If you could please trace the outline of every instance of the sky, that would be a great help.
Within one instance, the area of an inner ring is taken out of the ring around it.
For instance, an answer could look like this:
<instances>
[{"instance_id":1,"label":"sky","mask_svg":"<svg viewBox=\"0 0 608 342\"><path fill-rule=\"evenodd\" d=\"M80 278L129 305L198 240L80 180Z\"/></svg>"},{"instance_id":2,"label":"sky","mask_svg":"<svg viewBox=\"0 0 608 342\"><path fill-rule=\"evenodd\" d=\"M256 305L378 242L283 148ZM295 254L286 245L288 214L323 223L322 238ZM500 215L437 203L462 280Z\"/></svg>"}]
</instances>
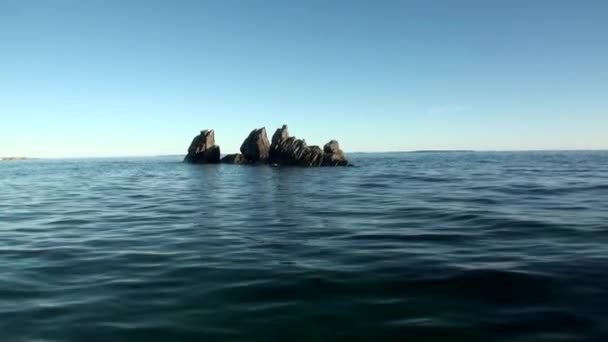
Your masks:
<instances>
[{"instance_id":1,"label":"sky","mask_svg":"<svg viewBox=\"0 0 608 342\"><path fill-rule=\"evenodd\" d=\"M223 153L237 152L242 141L253 128L265 126L270 135L283 124L288 124L291 134L318 146L336 138L346 152L398 151L440 149L509 150L566 149L608 149L608 1L467 1L359 1L268 1L44 0L0 0L0 156L55 157L82 157L184 154L193 136L203 129L212 128Z\"/></svg>"}]
</instances>

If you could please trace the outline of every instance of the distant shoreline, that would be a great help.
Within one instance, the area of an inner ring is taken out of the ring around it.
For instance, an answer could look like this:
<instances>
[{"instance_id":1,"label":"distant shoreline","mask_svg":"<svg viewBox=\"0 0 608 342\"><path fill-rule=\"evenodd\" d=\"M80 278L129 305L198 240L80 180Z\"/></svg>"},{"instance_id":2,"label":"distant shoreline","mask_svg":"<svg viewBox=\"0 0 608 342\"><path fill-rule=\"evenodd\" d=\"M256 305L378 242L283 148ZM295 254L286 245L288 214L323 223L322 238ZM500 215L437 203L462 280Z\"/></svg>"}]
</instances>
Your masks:
<instances>
[{"instance_id":1,"label":"distant shoreline","mask_svg":"<svg viewBox=\"0 0 608 342\"><path fill-rule=\"evenodd\" d=\"M411 151L408 153L470 153L475 152L477 151L471 150L414 150L416 151Z\"/></svg>"},{"instance_id":2,"label":"distant shoreline","mask_svg":"<svg viewBox=\"0 0 608 342\"><path fill-rule=\"evenodd\" d=\"M2 161L6 161L21 160L28 160L33 158L21 157L0 157L1 162Z\"/></svg>"},{"instance_id":3,"label":"distant shoreline","mask_svg":"<svg viewBox=\"0 0 608 342\"><path fill-rule=\"evenodd\" d=\"M534 150L418 150L370 151L349 151L346 153L355 155L372 154L415 154L452 153L456 154L461 153L547 153L585 153L594 152L608 153L608 149L538 149ZM169 157L178 158L182 158L186 155L183 153L176 153L174 154L135 155L112 155L90 156L61 156L39 157L0 157L0 161L35 160L59 160L82 159L110 159L133 158L164 158ZM223 156L231 153L222 153Z\"/></svg>"}]
</instances>

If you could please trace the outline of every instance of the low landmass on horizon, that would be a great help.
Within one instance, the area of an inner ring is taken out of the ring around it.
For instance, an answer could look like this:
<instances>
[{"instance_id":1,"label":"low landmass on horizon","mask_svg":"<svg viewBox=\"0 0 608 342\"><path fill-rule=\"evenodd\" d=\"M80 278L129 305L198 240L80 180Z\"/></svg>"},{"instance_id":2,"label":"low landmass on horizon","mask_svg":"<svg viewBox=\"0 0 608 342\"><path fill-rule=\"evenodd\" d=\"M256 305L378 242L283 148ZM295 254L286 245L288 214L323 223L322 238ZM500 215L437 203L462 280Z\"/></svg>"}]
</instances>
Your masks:
<instances>
[{"instance_id":1,"label":"low landmass on horizon","mask_svg":"<svg viewBox=\"0 0 608 342\"><path fill-rule=\"evenodd\" d=\"M4 161L21 160L27 160L32 159L34 158L23 157L17 156L19 157L0 157L0 160Z\"/></svg>"}]
</instances>

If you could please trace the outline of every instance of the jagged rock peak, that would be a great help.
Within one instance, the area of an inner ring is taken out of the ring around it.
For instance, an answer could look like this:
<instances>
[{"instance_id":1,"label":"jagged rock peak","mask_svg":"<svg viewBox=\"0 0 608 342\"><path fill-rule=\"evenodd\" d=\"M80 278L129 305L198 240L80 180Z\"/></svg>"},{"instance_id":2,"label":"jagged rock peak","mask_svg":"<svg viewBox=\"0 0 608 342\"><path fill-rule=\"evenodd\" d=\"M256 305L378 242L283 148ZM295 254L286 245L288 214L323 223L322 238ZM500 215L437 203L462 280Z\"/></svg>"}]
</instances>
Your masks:
<instances>
[{"instance_id":1,"label":"jagged rock peak","mask_svg":"<svg viewBox=\"0 0 608 342\"><path fill-rule=\"evenodd\" d=\"M276 145L290 137L289 136L288 127L287 125L283 125L282 127L277 129L274 134L272 138L272 145Z\"/></svg>"},{"instance_id":2,"label":"jagged rock peak","mask_svg":"<svg viewBox=\"0 0 608 342\"><path fill-rule=\"evenodd\" d=\"M294 137L290 137L287 125L284 125L275 131L270 148L270 162L274 164L283 165L318 166L346 166L348 163L337 141L332 140L325 145L323 150L318 146L307 146L305 139L298 139Z\"/></svg>"},{"instance_id":3,"label":"jagged rock peak","mask_svg":"<svg viewBox=\"0 0 608 342\"><path fill-rule=\"evenodd\" d=\"M220 159L220 147L215 144L215 134L214 130L202 130L199 135L194 137L188 149L188 153L184 160L185 162L196 163L218 163Z\"/></svg>"},{"instance_id":4,"label":"jagged rock peak","mask_svg":"<svg viewBox=\"0 0 608 342\"><path fill-rule=\"evenodd\" d=\"M252 130L247 138L243 142L240 148L240 150L244 157L249 161L254 163L257 162L264 162L268 160L269 156L270 147L270 143L268 139L265 126L261 128Z\"/></svg>"}]
</instances>

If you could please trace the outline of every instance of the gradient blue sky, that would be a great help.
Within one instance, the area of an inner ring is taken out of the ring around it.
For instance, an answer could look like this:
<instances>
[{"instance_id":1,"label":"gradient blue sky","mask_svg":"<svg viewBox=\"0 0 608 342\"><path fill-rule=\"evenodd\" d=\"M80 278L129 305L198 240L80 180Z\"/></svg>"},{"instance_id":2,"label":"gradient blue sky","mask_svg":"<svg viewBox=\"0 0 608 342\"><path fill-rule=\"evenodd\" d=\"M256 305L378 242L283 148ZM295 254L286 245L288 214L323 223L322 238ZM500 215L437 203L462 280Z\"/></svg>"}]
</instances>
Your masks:
<instances>
[{"instance_id":1,"label":"gradient blue sky","mask_svg":"<svg viewBox=\"0 0 608 342\"><path fill-rule=\"evenodd\" d=\"M321 144L336 137L346 151L385 151L427 149L519 150L524 149L608 149L608 1L221 1L164 1L0 0L0 155L51 157L145 155L183 153L198 130L213 127L223 152L235 152L252 128L266 126L271 131L286 122L292 134L306 139L309 144Z\"/></svg>"}]
</instances>

